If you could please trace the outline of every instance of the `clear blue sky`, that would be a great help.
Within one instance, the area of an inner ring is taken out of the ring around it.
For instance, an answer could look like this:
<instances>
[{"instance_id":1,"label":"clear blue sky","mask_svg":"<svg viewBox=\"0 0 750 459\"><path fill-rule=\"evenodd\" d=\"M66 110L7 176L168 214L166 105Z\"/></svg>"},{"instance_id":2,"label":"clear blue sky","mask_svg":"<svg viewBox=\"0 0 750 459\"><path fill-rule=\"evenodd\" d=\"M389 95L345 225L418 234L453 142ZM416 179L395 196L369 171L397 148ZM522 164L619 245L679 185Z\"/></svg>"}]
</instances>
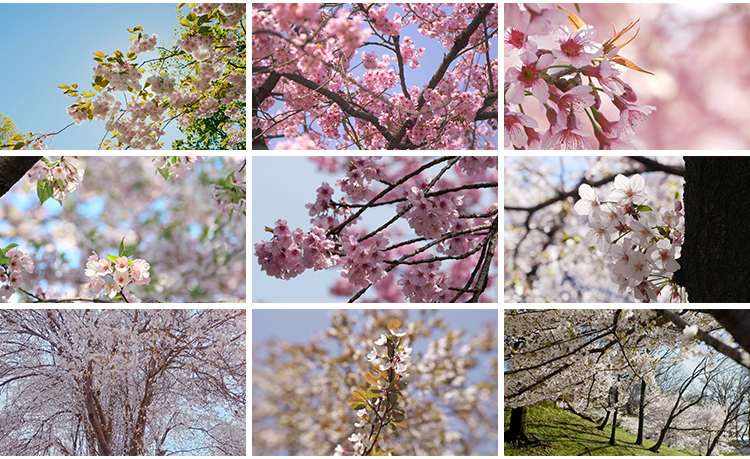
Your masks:
<instances>
[{"instance_id":1,"label":"clear blue sky","mask_svg":"<svg viewBox=\"0 0 750 459\"><path fill-rule=\"evenodd\" d=\"M111 56L116 49L126 53L131 43L128 39L132 35L126 29L141 26L146 34L158 36L159 46L174 41L174 30L178 27L176 3L136 3L126 4L104 3L24 3L18 4L0 3L0 15L3 19L3 25L0 29L0 41L7 43L0 51L1 72L0 84L4 89L0 102L0 113L12 118L20 132L46 133L57 132L72 122L66 110L76 99L63 94L58 85L77 83L82 90L91 90L93 58L97 50ZM87 122L69 127L48 144L50 149L94 149L106 133L103 121ZM169 148L173 140L182 136L172 122L163 138L165 148ZM156 57L156 51L139 55L137 62ZM123 94L118 92L118 99L123 100Z\"/></svg>"},{"instance_id":2,"label":"clear blue sky","mask_svg":"<svg viewBox=\"0 0 750 459\"><path fill-rule=\"evenodd\" d=\"M251 210L252 244L260 240L268 241L274 236L263 229L267 226L273 228L278 219L286 220L292 231L300 226L304 232L311 228L309 212L303 205L315 202L317 194L316 190L325 181L334 189L333 199L337 200L344 196L335 183L342 175L318 172L316 164L306 156L252 156L252 197ZM253 247L252 254L252 302L292 303L344 303L348 298L333 296L328 293L329 288L340 276L339 268L334 267L328 270L316 271L309 269L293 279L285 280L274 278L261 271ZM376 228L393 216L393 209L389 207L369 209L360 223L371 230ZM405 229L408 234L413 234L406 221L400 218L394 225ZM375 296L368 292L362 298L370 299ZM438 168L433 168L428 171L434 176Z\"/></svg>"},{"instance_id":3,"label":"clear blue sky","mask_svg":"<svg viewBox=\"0 0 750 459\"><path fill-rule=\"evenodd\" d=\"M416 49L425 48L424 56L418 59L420 66L412 70L408 65L404 66L405 81L407 89L416 86L422 88L428 83L449 50L436 39L429 39L418 32L418 25L411 24L402 28L400 32L401 42L408 36L412 39ZM357 50L357 54L351 61L351 67L359 65L352 73L359 78L367 71L362 65L362 54L376 52L380 61L385 53L390 56L391 68L395 70L398 68L395 54L381 46L367 45ZM491 41L490 54L491 59L498 59L498 38L496 37ZM403 12L400 6L393 4L389 9L387 17L392 20L397 13L403 16ZM402 93L401 86L397 85L396 87L386 92L386 97ZM268 113L274 114L278 110L283 110L283 104L277 103ZM272 150L275 144L286 139L275 139L270 141L270 147ZM329 149L333 149L341 139L333 139ZM366 41L371 42L379 40L374 34ZM453 7L448 6L443 9L449 14L453 11ZM316 122L313 126L316 130L321 131ZM339 131L342 136L345 132L343 126ZM449 69L450 71L455 67L455 60ZM362 28L369 28L368 24L364 23ZM350 10L352 4L345 4ZM485 64L485 57L480 62ZM350 149L357 149L356 145Z\"/></svg>"}]
</instances>

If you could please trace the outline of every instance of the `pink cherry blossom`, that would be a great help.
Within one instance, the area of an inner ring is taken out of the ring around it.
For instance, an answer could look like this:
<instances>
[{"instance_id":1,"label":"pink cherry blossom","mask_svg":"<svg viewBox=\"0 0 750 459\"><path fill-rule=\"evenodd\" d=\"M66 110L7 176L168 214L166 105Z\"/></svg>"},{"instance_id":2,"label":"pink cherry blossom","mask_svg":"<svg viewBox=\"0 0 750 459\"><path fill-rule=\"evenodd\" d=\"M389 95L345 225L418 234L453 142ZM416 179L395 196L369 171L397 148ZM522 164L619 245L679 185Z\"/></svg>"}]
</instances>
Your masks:
<instances>
[{"instance_id":1,"label":"pink cherry blossom","mask_svg":"<svg viewBox=\"0 0 750 459\"><path fill-rule=\"evenodd\" d=\"M560 27L556 32L559 49L552 49L552 53L554 57L564 62L568 62L575 67L583 67L602 55L602 45L592 41L596 35L596 30L590 25L585 25L574 31L570 31L567 26Z\"/></svg>"},{"instance_id":2,"label":"pink cherry blossom","mask_svg":"<svg viewBox=\"0 0 750 459\"><path fill-rule=\"evenodd\" d=\"M530 90L534 97L543 103L547 101L549 97L549 89L547 84L541 77L541 72L548 67L554 62L553 56L546 54L538 58L531 52L527 51L521 54L521 58L523 65L520 69L516 68L511 68L506 71L505 78L510 82L510 87L506 94L506 102L513 104L520 104L523 100L525 90Z\"/></svg>"}]
</instances>

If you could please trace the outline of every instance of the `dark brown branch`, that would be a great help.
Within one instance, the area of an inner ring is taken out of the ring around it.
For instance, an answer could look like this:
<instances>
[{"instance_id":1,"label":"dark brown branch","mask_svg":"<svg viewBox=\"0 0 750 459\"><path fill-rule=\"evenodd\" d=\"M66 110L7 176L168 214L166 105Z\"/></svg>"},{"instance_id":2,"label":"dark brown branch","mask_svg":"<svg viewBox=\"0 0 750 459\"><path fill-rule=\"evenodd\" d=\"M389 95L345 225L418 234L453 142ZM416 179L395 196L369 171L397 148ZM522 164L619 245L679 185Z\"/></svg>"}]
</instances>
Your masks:
<instances>
[{"instance_id":1,"label":"dark brown branch","mask_svg":"<svg viewBox=\"0 0 750 459\"><path fill-rule=\"evenodd\" d=\"M0 156L0 196L4 195L10 190L13 185L23 178L26 173L43 157L40 156Z\"/></svg>"},{"instance_id":2,"label":"dark brown branch","mask_svg":"<svg viewBox=\"0 0 750 459\"><path fill-rule=\"evenodd\" d=\"M281 76L297 83L326 97L336 103L343 111L349 115L369 122L389 141L393 138L392 134L384 127L380 123L377 118L372 113L357 110L341 96L320 85L297 74L289 73L280 73Z\"/></svg>"},{"instance_id":3,"label":"dark brown branch","mask_svg":"<svg viewBox=\"0 0 750 459\"><path fill-rule=\"evenodd\" d=\"M684 176L685 172L684 166L674 166L662 164L657 161L641 156L629 156L627 157L642 164L646 167L645 171L661 171L680 176Z\"/></svg>"}]
</instances>

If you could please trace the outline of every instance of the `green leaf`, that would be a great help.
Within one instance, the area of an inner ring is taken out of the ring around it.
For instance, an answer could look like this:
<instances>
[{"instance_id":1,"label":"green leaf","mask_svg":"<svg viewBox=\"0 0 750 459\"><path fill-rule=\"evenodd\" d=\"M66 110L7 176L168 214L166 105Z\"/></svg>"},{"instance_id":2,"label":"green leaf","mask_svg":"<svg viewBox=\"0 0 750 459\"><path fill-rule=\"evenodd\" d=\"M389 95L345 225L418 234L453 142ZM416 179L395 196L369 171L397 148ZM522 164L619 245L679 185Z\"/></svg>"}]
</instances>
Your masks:
<instances>
[{"instance_id":1,"label":"green leaf","mask_svg":"<svg viewBox=\"0 0 750 459\"><path fill-rule=\"evenodd\" d=\"M181 19L179 22L179 24L184 26L187 27L192 27L191 23L185 19Z\"/></svg>"},{"instance_id":2,"label":"green leaf","mask_svg":"<svg viewBox=\"0 0 750 459\"><path fill-rule=\"evenodd\" d=\"M102 59L106 58L106 55L102 52L100 51L96 51L98 52L91 53Z\"/></svg>"},{"instance_id":3,"label":"green leaf","mask_svg":"<svg viewBox=\"0 0 750 459\"><path fill-rule=\"evenodd\" d=\"M186 16L187 20L191 22L191 23L196 21L196 19L197 15L193 12L192 11Z\"/></svg>"},{"instance_id":4,"label":"green leaf","mask_svg":"<svg viewBox=\"0 0 750 459\"><path fill-rule=\"evenodd\" d=\"M400 422L404 421L405 417L402 413L394 413L392 417L392 420L395 422Z\"/></svg>"},{"instance_id":5,"label":"green leaf","mask_svg":"<svg viewBox=\"0 0 750 459\"><path fill-rule=\"evenodd\" d=\"M124 249L122 253L122 256L129 257L133 256L134 253L136 248L135 245L129 245L124 248ZM132 260L130 260L131 266L132 264Z\"/></svg>"},{"instance_id":6,"label":"green leaf","mask_svg":"<svg viewBox=\"0 0 750 459\"><path fill-rule=\"evenodd\" d=\"M11 243L5 248L3 252L6 253L10 250L16 247L18 247L18 244L16 243Z\"/></svg>"},{"instance_id":7,"label":"green leaf","mask_svg":"<svg viewBox=\"0 0 750 459\"><path fill-rule=\"evenodd\" d=\"M653 209L646 205L639 205L638 204L637 209L639 212L645 212L652 211Z\"/></svg>"},{"instance_id":8,"label":"green leaf","mask_svg":"<svg viewBox=\"0 0 750 459\"><path fill-rule=\"evenodd\" d=\"M123 237L119 246L119 250L118 252L119 256L123 256L124 248L124 237Z\"/></svg>"},{"instance_id":9,"label":"green leaf","mask_svg":"<svg viewBox=\"0 0 750 459\"><path fill-rule=\"evenodd\" d=\"M53 196L53 188L48 180L45 179L37 181L37 194L40 201L41 206L45 201Z\"/></svg>"},{"instance_id":10,"label":"green leaf","mask_svg":"<svg viewBox=\"0 0 750 459\"><path fill-rule=\"evenodd\" d=\"M351 405L351 409L356 410L362 409L366 407L367 405L366 403L362 401L357 401L359 402L356 402Z\"/></svg>"},{"instance_id":11,"label":"green leaf","mask_svg":"<svg viewBox=\"0 0 750 459\"><path fill-rule=\"evenodd\" d=\"M25 144L23 143L25 142L19 142L14 145L13 150L19 150L23 148Z\"/></svg>"},{"instance_id":12,"label":"green leaf","mask_svg":"<svg viewBox=\"0 0 750 459\"><path fill-rule=\"evenodd\" d=\"M366 395L370 398L379 396L384 391L377 389L372 389L372 388L367 390Z\"/></svg>"},{"instance_id":13,"label":"green leaf","mask_svg":"<svg viewBox=\"0 0 750 459\"><path fill-rule=\"evenodd\" d=\"M109 255L105 258L108 260L113 263L115 263L118 257L114 255Z\"/></svg>"}]
</instances>

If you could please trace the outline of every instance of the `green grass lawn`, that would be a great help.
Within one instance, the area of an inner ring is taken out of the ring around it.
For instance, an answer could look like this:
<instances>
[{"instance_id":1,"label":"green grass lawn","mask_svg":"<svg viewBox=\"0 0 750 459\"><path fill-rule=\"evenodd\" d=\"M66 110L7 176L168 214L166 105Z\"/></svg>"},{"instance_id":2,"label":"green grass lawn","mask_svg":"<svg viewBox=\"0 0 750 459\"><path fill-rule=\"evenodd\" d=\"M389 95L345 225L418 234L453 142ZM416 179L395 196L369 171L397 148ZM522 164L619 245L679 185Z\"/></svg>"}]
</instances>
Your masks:
<instances>
[{"instance_id":1,"label":"green grass lawn","mask_svg":"<svg viewBox=\"0 0 750 459\"><path fill-rule=\"evenodd\" d=\"M615 437L617 445L613 446L609 444L611 432L611 424L605 427L603 431L596 429L597 425L583 419L572 413L549 406L529 407L527 417L527 432L550 445L544 446L516 447L506 443L504 449L505 456L516 456L520 455L543 456L551 455L556 456L618 456L622 455L637 456L660 456L693 455L689 452L668 448L662 445L657 454L647 450L656 443L645 438L643 447L634 445L636 436L617 428ZM505 409L504 431L509 427L510 409Z\"/></svg>"}]
</instances>

